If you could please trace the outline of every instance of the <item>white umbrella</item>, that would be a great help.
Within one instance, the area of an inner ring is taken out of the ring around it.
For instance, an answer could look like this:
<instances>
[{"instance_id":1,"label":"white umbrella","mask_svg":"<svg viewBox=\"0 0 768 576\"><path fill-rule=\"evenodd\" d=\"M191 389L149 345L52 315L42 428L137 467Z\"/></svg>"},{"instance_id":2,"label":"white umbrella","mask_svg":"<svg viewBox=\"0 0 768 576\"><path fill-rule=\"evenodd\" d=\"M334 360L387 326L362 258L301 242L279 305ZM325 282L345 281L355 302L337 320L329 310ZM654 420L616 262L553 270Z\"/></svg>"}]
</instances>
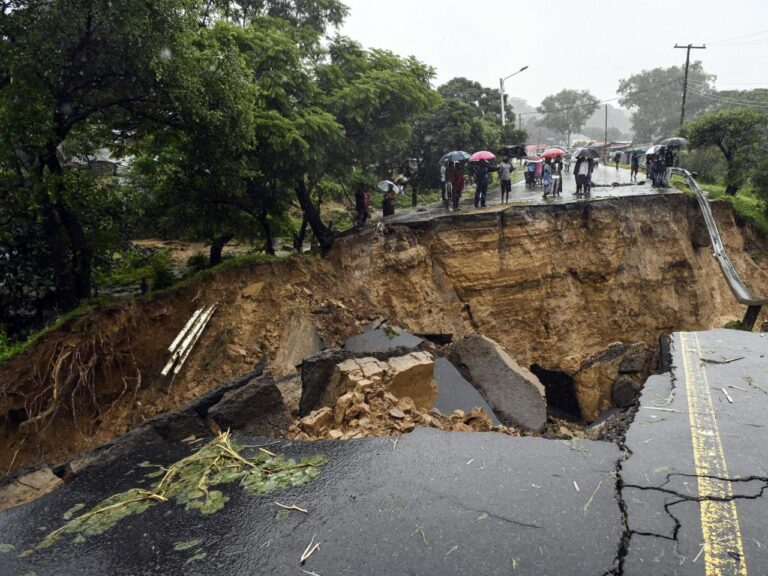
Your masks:
<instances>
[{"instance_id":1,"label":"white umbrella","mask_svg":"<svg viewBox=\"0 0 768 576\"><path fill-rule=\"evenodd\" d=\"M398 194L402 193L402 189L396 184L388 180L383 180L385 181L381 181L377 184L377 188L383 192L387 192L390 186L394 187L395 192Z\"/></svg>"}]
</instances>

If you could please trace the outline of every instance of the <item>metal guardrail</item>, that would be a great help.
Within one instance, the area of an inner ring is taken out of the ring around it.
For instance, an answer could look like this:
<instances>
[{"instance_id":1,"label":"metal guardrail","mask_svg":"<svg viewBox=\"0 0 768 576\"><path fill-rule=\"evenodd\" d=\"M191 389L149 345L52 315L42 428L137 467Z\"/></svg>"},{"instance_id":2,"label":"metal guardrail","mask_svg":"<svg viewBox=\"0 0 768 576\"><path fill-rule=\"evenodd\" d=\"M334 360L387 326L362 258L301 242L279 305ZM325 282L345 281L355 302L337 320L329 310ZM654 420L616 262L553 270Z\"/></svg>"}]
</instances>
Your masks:
<instances>
[{"instance_id":1,"label":"metal guardrail","mask_svg":"<svg viewBox=\"0 0 768 576\"><path fill-rule=\"evenodd\" d=\"M713 250L713 255L716 259L727 282L731 291L740 303L750 307L760 307L768 304L768 297L757 297L745 285L727 254L724 246L705 191L700 187L691 173L685 169L677 168L672 168L673 173L685 177L688 185L696 195L712 242Z\"/></svg>"}]
</instances>

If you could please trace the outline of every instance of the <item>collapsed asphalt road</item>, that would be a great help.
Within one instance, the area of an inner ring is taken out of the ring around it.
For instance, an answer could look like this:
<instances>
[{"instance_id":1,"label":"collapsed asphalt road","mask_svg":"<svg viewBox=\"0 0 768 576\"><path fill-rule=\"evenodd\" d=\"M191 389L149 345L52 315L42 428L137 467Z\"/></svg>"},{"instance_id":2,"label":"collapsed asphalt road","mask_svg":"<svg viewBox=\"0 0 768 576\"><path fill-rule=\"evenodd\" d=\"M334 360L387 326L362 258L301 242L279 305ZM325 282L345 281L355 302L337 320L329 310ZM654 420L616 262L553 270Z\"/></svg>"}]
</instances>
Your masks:
<instances>
[{"instance_id":1,"label":"collapsed asphalt road","mask_svg":"<svg viewBox=\"0 0 768 576\"><path fill-rule=\"evenodd\" d=\"M79 503L89 508L109 495L140 484L146 469L138 466L141 461L168 464L192 452L185 443L155 443L144 447L118 463L88 469L69 484L35 502L0 513L0 572L4 574L303 574L557 574L580 575L627 574L765 574L768 538L762 494L767 486L764 412L768 401L765 334L720 331L675 335L672 347L673 368L670 374L652 377L642 394L640 407L623 443L518 438L489 433L446 433L424 428L399 438L367 438L345 442L271 443L268 449L292 457L323 453L328 459L319 476L306 485L263 496L252 496L233 484L221 488L231 498L224 509L208 516L164 502L124 519L107 532L76 544L66 537L46 549L18 557L63 523L63 514ZM308 510L285 514L275 502ZM263 444L266 440L244 438L245 444ZM302 565L300 557L319 543Z\"/></svg>"}]
</instances>

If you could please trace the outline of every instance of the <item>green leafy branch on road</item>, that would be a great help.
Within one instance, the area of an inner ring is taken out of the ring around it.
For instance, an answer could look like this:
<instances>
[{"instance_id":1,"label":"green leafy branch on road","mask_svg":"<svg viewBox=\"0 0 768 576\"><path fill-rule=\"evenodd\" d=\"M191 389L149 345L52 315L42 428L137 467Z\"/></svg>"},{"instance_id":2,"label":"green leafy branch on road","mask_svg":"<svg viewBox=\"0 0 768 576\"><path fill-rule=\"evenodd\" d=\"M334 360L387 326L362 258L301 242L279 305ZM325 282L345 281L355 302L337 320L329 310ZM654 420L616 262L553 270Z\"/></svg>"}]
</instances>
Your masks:
<instances>
[{"instance_id":1,"label":"green leafy branch on road","mask_svg":"<svg viewBox=\"0 0 768 576\"><path fill-rule=\"evenodd\" d=\"M83 543L87 537L101 534L114 527L120 520L134 514L140 514L155 504L172 501L188 510L198 510L205 515L220 511L230 499L215 487L236 482L252 494L265 495L279 490L306 484L319 475L319 469L327 460L322 455L305 458L298 462L272 453L262 448L256 457L248 458L240 454L243 448L231 440L229 432L222 434L196 452L167 467L156 466L157 470L147 474L147 478L160 478L152 489L134 488L105 499L88 511L72 519L49 535L36 546L35 550L47 549L66 534L75 535L73 543ZM78 504L65 514L65 520L84 506ZM22 557L32 554L33 549L20 553ZM139 465L146 468L155 466L147 462Z\"/></svg>"}]
</instances>

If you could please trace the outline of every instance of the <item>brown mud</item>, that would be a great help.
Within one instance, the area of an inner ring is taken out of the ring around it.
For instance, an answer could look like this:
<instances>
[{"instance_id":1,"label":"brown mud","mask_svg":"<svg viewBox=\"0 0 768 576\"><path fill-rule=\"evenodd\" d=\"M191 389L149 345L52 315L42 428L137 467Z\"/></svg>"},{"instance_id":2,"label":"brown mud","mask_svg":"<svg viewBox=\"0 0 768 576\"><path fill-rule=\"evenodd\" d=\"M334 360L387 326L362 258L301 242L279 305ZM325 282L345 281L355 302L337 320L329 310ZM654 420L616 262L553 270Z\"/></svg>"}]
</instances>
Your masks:
<instances>
[{"instance_id":1,"label":"brown mud","mask_svg":"<svg viewBox=\"0 0 768 576\"><path fill-rule=\"evenodd\" d=\"M112 439L147 419L174 408L249 370L263 360L271 361L296 340L284 327L312 323L328 347L341 342L380 315L414 333L462 334L477 331L501 343L520 365L558 369L566 358L599 353L614 342L643 343L653 349L661 335L675 331L720 327L743 316L744 310L733 298L701 233L702 224L695 202L680 194L605 200L582 204L512 208L503 214L479 214L440 219L416 225L371 229L341 238L327 258L302 257L231 267L165 293L104 306L49 333L16 358L0 367L0 474L46 459L53 464ZM768 293L768 260L750 257L755 250L726 204L713 204L725 245L737 268L755 293ZM197 308L219 302L219 307L180 375L172 381L160 375L171 342ZM613 403L602 390L584 395L594 400L584 413L590 419ZM284 377L291 368L278 365L275 375Z\"/></svg>"}]
</instances>

